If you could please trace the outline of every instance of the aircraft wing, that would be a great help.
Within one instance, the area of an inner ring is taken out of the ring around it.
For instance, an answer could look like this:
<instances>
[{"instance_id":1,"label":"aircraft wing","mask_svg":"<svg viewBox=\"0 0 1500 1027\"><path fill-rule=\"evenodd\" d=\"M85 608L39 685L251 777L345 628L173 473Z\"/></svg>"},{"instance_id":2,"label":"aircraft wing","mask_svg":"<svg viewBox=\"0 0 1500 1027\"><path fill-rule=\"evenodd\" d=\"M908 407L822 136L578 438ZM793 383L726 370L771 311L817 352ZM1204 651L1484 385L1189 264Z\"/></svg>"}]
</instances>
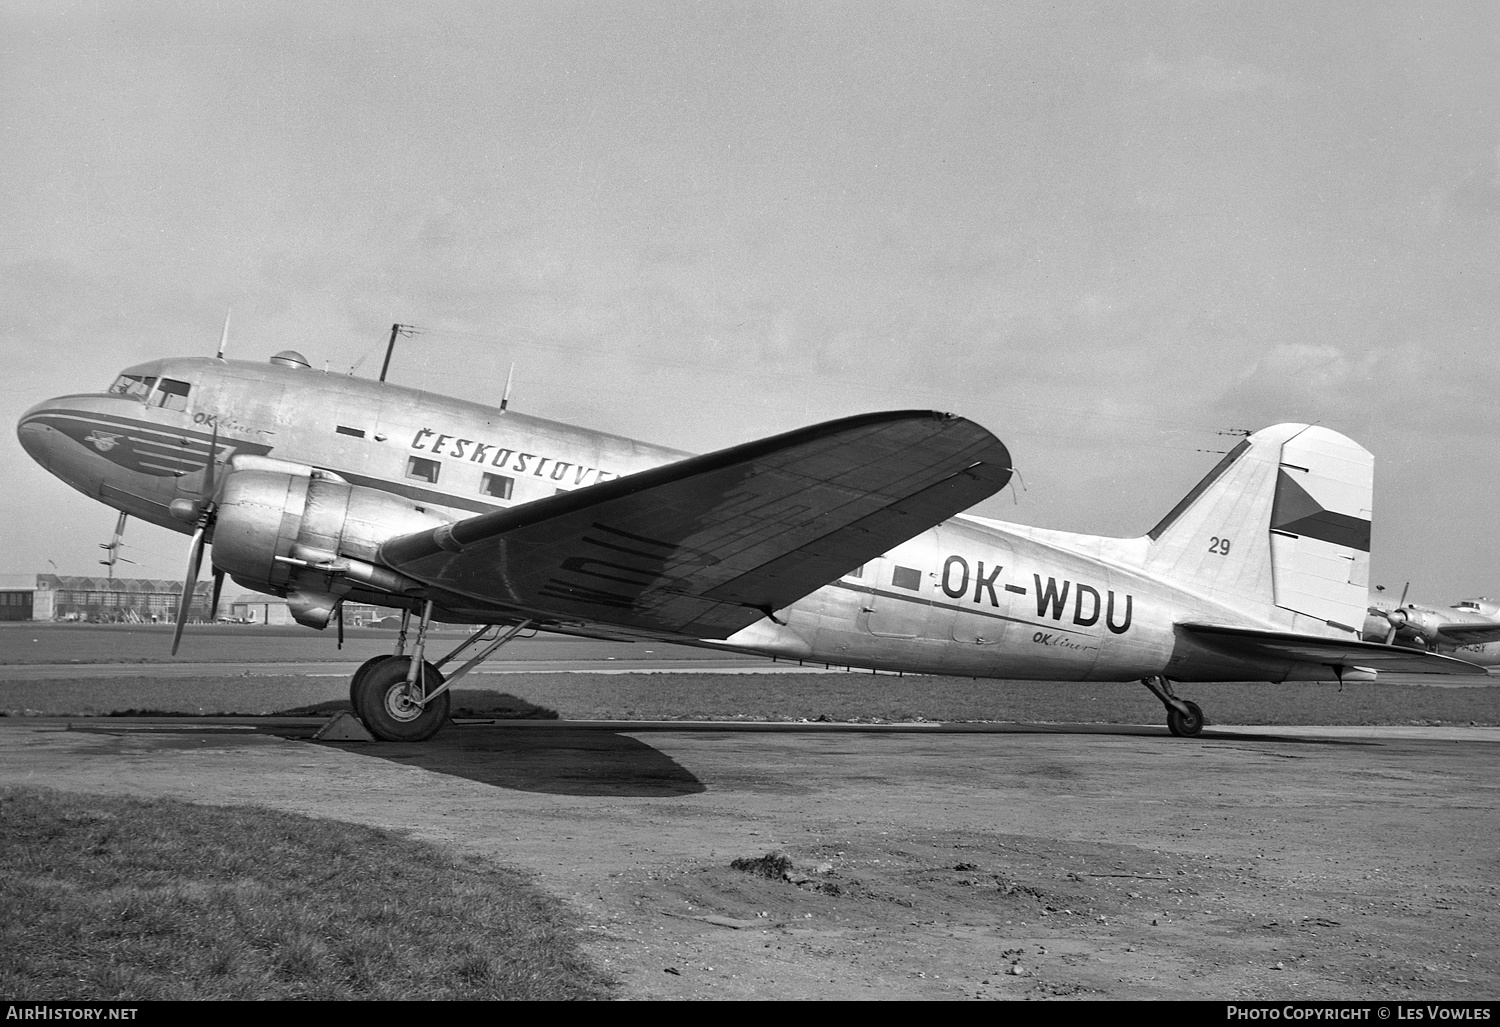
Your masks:
<instances>
[{"instance_id":1,"label":"aircraft wing","mask_svg":"<svg viewBox=\"0 0 1500 1027\"><path fill-rule=\"evenodd\" d=\"M1459 645L1472 645L1500 641L1500 623L1482 623L1446 622L1437 629L1443 640Z\"/></svg>"},{"instance_id":2,"label":"aircraft wing","mask_svg":"<svg viewBox=\"0 0 1500 1027\"><path fill-rule=\"evenodd\" d=\"M963 418L929 411L899 411L846 418L680 461L593 486L386 541L380 550L380 562L433 587L546 618L607 624L707 639L727 637L1003 488L1012 473L1008 449L988 431Z\"/></svg>"},{"instance_id":3,"label":"aircraft wing","mask_svg":"<svg viewBox=\"0 0 1500 1027\"><path fill-rule=\"evenodd\" d=\"M1387 673L1418 674L1488 675L1486 668L1459 659L1395 646L1327 637L1195 623L1181 623L1176 626L1204 645L1230 655L1263 660L1283 660L1347 668L1361 667Z\"/></svg>"}]
</instances>

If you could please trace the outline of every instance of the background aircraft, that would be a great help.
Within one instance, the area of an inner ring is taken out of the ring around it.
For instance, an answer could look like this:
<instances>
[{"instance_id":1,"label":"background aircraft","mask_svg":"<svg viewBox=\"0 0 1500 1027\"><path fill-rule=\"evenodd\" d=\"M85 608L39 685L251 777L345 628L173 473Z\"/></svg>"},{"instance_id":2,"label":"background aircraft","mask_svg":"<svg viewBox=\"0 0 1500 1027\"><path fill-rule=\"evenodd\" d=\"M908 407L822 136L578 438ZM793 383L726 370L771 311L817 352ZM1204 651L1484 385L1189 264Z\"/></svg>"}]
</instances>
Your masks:
<instances>
[{"instance_id":1,"label":"background aircraft","mask_svg":"<svg viewBox=\"0 0 1500 1027\"><path fill-rule=\"evenodd\" d=\"M22 445L43 467L80 491L127 514L192 535L185 598L210 540L216 584L227 574L245 587L284 596L299 623L323 629L346 599L401 607L419 618L409 655L404 626L392 655L369 661L351 680L351 701L368 727L382 739L425 739L445 722L451 684L527 627L615 638L648 638L889 670L1050 680L1142 680L1163 703L1174 734L1197 734L1202 710L1174 694L1172 680L1324 680L1391 672L1484 673L1465 661L1360 640L1366 610L1373 462L1369 453L1333 430L1300 424L1276 425L1248 436L1146 535L1132 540L1078 535L958 514L1009 482L1011 454L992 434L958 416L907 410L845 418L699 456L395 385L316 372L300 354L284 350L265 364L204 358L167 359L126 369L104 393L60 397L32 407L17 425ZM432 618L482 625L469 640L434 665L424 655ZM478 653L446 679L440 669L476 645ZM189 606L180 603L178 638Z\"/></svg>"},{"instance_id":2,"label":"background aircraft","mask_svg":"<svg viewBox=\"0 0 1500 1027\"><path fill-rule=\"evenodd\" d=\"M1500 666L1500 602L1482 597L1461 600L1446 609L1406 602L1406 589L1395 601L1377 593L1372 594L1363 632L1364 639L1434 652L1452 653L1467 661L1484 666Z\"/></svg>"}]
</instances>

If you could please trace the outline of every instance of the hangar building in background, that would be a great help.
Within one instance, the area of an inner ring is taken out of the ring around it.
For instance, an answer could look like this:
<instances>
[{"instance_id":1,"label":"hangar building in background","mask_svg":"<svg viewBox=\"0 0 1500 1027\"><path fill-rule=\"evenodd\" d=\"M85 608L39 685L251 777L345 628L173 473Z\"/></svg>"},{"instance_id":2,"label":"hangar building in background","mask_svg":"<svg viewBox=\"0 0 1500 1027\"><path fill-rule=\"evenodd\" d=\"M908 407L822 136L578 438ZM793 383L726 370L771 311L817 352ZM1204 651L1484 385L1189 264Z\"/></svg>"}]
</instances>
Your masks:
<instances>
[{"instance_id":1,"label":"hangar building in background","mask_svg":"<svg viewBox=\"0 0 1500 1027\"><path fill-rule=\"evenodd\" d=\"M0 574L0 621L34 620L36 583L34 575Z\"/></svg>"},{"instance_id":2,"label":"hangar building in background","mask_svg":"<svg viewBox=\"0 0 1500 1027\"><path fill-rule=\"evenodd\" d=\"M181 579L161 579L14 573L0 575L0 621L70 621L100 623L174 623L182 587ZM263 625L294 625L286 599L248 592L232 600L221 595L218 620ZM344 622L349 628L374 626L383 619L398 620L400 611L363 604L346 603L343 610ZM206 622L211 615L212 579L198 581L188 619L193 622Z\"/></svg>"},{"instance_id":3,"label":"hangar building in background","mask_svg":"<svg viewBox=\"0 0 1500 1027\"><path fill-rule=\"evenodd\" d=\"M175 620L182 588L181 579L162 579L46 574L37 574L32 577L32 607L29 617L7 617L3 619L21 619L129 623L149 623ZM210 610L212 581L198 582L189 614L191 619L206 620Z\"/></svg>"}]
</instances>

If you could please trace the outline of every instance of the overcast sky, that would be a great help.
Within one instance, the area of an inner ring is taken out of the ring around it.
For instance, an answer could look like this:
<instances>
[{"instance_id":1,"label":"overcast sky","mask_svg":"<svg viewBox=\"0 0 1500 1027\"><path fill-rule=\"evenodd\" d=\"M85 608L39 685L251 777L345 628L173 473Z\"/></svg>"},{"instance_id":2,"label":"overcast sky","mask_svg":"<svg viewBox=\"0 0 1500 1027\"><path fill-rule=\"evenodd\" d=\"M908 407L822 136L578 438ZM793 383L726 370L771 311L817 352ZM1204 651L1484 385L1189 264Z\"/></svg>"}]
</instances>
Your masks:
<instances>
[{"instance_id":1,"label":"overcast sky","mask_svg":"<svg viewBox=\"0 0 1500 1027\"><path fill-rule=\"evenodd\" d=\"M1217 431L1310 420L1349 434L1377 455L1373 579L1432 603L1500 591L1496 546L1500 286L1500 6L1493 3L629 3L132 3L0 2L1 414L9 426L36 400L104 387L121 366L161 356L211 354L232 306L231 356L260 360L291 346L322 368L374 377L392 321L428 329L398 349L392 380L483 402L497 402L513 360L515 409L700 452L862 410L932 406L976 419L1009 444L1027 490L990 500L980 513L1067 530L1134 536L1147 530L1233 443ZM115 517L33 465L9 430L0 444L0 572L92 573ZM179 577L187 539L133 523L126 573Z\"/></svg>"}]
</instances>

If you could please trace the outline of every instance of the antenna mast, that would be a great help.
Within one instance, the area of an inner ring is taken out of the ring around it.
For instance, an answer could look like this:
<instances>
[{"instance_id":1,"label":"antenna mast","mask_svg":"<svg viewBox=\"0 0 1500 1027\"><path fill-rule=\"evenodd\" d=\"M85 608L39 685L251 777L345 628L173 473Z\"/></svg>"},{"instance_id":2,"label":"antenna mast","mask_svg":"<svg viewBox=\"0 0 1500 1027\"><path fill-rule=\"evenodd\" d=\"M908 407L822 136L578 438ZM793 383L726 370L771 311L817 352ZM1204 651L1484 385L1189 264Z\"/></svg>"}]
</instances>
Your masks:
<instances>
[{"instance_id":1,"label":"antenna mast","mask_svg":"<svg viewBox=\"0 0 1500 1027\"><path fill-rule=\"evenodd\" d=\"M382 368L378 381L385 382L396 340L399 335L412 335L416 331L415 326L398 324L391 325L391 332Z\"/></svg>"}]
</instances>

